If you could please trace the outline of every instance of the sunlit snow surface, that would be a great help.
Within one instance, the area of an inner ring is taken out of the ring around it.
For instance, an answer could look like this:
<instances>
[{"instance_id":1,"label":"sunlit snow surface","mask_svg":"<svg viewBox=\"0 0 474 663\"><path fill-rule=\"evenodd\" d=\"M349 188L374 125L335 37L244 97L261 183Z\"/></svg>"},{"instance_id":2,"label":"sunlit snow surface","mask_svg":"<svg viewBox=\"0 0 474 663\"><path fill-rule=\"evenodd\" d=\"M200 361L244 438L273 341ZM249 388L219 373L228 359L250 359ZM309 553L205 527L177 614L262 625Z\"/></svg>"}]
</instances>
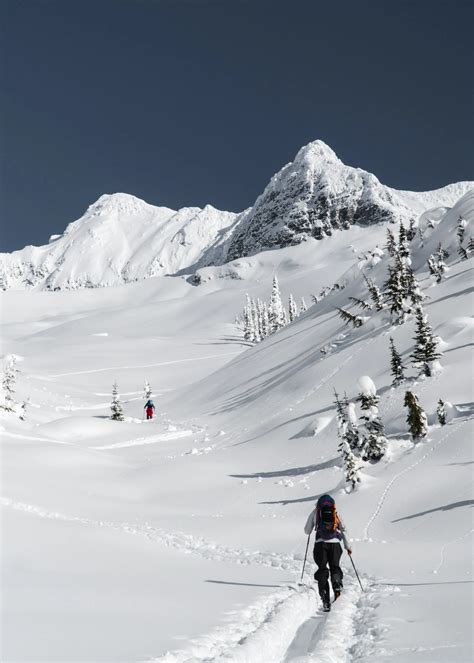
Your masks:
<instances>
[{"instance_id":1,"label":"sunlit snow surface","mask_svg":"<svg viewBox=\"0 0 474 663\"><path fill-rule=\"evenodd\" d=\"M337 232L332 238L243 259L231 268L241 277L228 278L227 266L203 269L203 284L195 288L179 277L155 278L128 286L76 292L9 292L2 294L3 353L21 356L17 398L30 398L26 421L2 417L2 661L220 661L341 663L350 661L465 662L471 659L472 588L472 416L472 260L458 261L454 225L459 214L473 221L472 197L467 196L452 210L438 215L421 248L415 239L413 263L425 295L430 324L443 341L442 371L430 379L418 379L409 367L410 384L429 416L429 439L414 445L405 431L404 388L390 389L389 334L406 362L413 347L414 320L392 329L386 314L373 314L363 327L351 331L335 314L336 306L347 306L349 296L366 297L360 270L362 254L385 241L385 226ZM369 375L376 387L389 441L388 456L377 465L365 467L360 489L346 495L337 449L332 389L356 398L360 377ZM346 554L343 559L345 591L329 615L322 615L314 588L312 559L307 562L304 586L298 585L306 543L302 527L319 494L330 491L348 528L365 593L361 592ZM249 349L232 323L248 294L268 299L273 273L277 272L284 296L309 297L337 280L346 288L328 296L282 332ZM441 242L451 252L447 276L438 286L427 276L426 258ZM122 423L109 421L109 393L117 379L127 419ZM151 383L158 417L143 422L143 380ZM447 426L440 428L434 414L439 397L453 405ZM387 254L366 272L381 285L386 276Z\"/></svg>"}]
</instances>

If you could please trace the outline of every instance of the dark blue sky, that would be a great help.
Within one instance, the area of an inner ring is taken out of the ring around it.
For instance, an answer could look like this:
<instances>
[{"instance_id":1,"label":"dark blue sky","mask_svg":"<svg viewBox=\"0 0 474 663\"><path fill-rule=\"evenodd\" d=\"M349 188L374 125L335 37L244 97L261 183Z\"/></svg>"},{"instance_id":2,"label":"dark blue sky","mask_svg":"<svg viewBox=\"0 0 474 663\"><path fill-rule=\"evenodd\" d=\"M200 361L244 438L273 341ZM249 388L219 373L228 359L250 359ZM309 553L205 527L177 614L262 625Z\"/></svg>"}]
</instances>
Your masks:
<instances>
[{"instance_id":1,"label":"dark blue sky","mask_svg":"<svg viewBox=\"0 0 474 663\"><path fill-rule=\"evenodd\" d=\"M274 172L291 160L301 145L322 137L346 163L372 171L385 183L398 188L425 190L472 177L472 45L473 2L459 0L198 0L5 0L1 3L2 47L2 159L1 250L12 250L28 244L45 244L50 234L59 233L101 194L124 190L152 203L172 207L210 204L237 212L253 203Z\"/></svg>"}]
</instances>

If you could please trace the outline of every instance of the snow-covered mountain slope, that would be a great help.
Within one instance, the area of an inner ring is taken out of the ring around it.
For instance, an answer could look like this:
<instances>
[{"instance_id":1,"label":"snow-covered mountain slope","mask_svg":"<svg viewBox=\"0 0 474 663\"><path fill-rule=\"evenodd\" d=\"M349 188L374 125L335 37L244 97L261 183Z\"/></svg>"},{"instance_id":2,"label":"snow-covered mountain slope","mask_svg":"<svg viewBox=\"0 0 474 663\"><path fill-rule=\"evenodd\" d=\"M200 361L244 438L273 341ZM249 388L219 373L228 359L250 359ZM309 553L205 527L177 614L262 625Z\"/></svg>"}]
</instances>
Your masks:
<instances>
[{"instance_id":1,"label":"snow-covered mountain slope","mask_svg":"<svg viewBox=\"0 0 474 663\"><path fill-rule=\"evenodd\" d=\"M69 292L1 292L3 352L18 355L17 400L30 399L25 422L11 415L2 417L2 659L11 661L56 660L207 662L306 663L466 663L471 657L472 569L472 445L474 398L472 387L472 258L461 261L456 251L456 225L459 214L467 221L466 236L472 236L474 209L470 193L449 210L438 209L423 217L424 237L412 240L413 264L425 296L425 310L440 341L442 371L433 378L420 378L409 360L413 349L414 321L393 328L386 312L369 312L363 326L351 330L336 316L335 306L349 307L348 296L367 297L361 269L380 285L386 278L388 255L372 261L371 249L383 246L387 224L336 231L322 243L314 240L200 270L201 287L194 287L181 277L156 277L119 287ZM307 539L302 529L318 495L331 492L347 525L365 592L361 593L346 554L343 558L345 591L328 616L322 614L313 585L311 547L302 586L298 586ZM361 485L352 493L346 492L337 446L333 388L353 399L362 375L371 375L380 396L380 410L389 440L388 455L377 464L364 466ZM232 322L249 295L268 299L275 271L284 296L306 297L337 281L345 288L333 291L287 327L252 348L245 344ZM417 393L431 425L427 439L414 444L407 432L403 395L407 385ZM439 285L427 274L426 257L440 243L449 250L448 272ZM392 335L407 367L407 384L392 390L389 360L389 335ZM126 418L123 423L108 420L111 384L119 382ZM144 378L152 384L158 415L151 423L142 420ZM434 412L439 397L453 404L447 426L439 426Z\"/></svg>"},{"instance_id":2,"label":"snow-covered mountain slope","mask_svg":"<svg viewBox=\"0 0 474 663\"><path fill-rule=\"evenodd\" d=\"M271 248L279 248L329 236L335 229L348 228L354 224L365 226L387 221L395 222L416 220L420 214L434 208L449 208L474 185L471 181L452 184L436 191L421 193L398 191L381 184L375 176L363 170L344 165L327 145L318 140L302 148L294 160L273 177L263 193L251 208L239 214L220 211L209 205L204 208L184 208L176 212L167 208L153 206L128 194L104 195L78 220L68 225L63 235L53 236L49 244L41 247L30 246L10 254L0 254L0 287L5 290L11 288L30 288L56 290L112 286L167 274L191 273L204 265L218 265Z\"/></svg>"},{"instance_id":3,"label":"snow-covered mountain slope","mask_svg":"<svg viewBox=\"0 0 474 663\"><path fill-rule=\"evenodd\" d=\"M20 251L0 255L0 279L3 290L13 287L37 287L48 290L57 290L111 286L140 280L158 275L173 274L198 263L205 250L209 256L209 250L236 218L236 214L220 211L209 205L204 208L184 208L178 211L162 207L156 207L128 194L119 193L103 196L91 206L80 219L68 225L63 235L53 237L48 245L40 247L29 246Z\"/></svg>"},{"instance_id":4,"label":"snow-covered mountain slope","mask_svg":"<svg viewBox=\"0 0 474 663\"><path fill-rule=\"evenodd\" d=\"M228 243L226 254L227 260L254 254L264 249L285 246L301 242L310 237L320 239L339 228L346 228L355 223L366 226L385 221L409 223L416 220L422 212L432 207L451 206L463 195L474 186L474 182L459 182L435 191L421 193L398 191L380 183L376 176L363 170L345 165L324 142L317 140L300 149L293 162L288 164L273 177L263 193L249 210L243 214Z\"/></svg>"}]
</instances>

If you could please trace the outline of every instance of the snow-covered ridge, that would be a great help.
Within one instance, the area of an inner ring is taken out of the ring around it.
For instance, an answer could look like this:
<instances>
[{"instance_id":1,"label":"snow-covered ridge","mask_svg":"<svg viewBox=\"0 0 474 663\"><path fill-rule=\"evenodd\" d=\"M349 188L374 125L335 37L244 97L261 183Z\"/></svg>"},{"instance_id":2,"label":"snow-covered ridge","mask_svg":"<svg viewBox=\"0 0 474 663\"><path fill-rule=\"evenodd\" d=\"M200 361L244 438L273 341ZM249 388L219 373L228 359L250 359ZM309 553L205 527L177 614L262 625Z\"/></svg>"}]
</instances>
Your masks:
<instances>
[{"instance_id":1,"label":"snow-covered ridge","mask_svg":"<svg viewBox=\"0 0 474 663\"><path fill-rule=\"evenodd\" d=\"M161 275L192 273L199 267L223 264L241 257L255 254L263 250L297 244L310 239L320 239L356 224L365 226L384 221L397 222L414 220L431 208L450 207L474 186L471 181L452 184L436 191L419 193L395 190L380 183L376 176L363 170L345 165L325 142L317 140L301 148L293 161L276 173L252 207L238 214L218 210L211 206L183 208L177 211L164 207L157 207L126 193L104 195L91 205L80 219L69 224L62 235L53 235L48 245L37 247L29 246L9 254L0 254L0 289L31 288L55 290L113 286Z\"/></svg>"}]
</instances>

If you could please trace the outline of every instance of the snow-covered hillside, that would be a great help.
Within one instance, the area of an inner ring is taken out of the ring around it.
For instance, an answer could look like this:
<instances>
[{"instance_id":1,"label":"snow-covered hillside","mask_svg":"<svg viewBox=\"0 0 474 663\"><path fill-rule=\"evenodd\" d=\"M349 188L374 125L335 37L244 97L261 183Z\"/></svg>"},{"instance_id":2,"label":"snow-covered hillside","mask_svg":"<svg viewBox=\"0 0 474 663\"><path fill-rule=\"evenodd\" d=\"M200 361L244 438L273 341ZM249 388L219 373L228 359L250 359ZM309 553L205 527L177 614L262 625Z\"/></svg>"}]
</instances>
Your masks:
<instances>
[{"instance_id":1,"label":"snow-covered hillside","mask_svg":"<svg viewBox=\"0 0 474 663\"><path fill-rule=\"evenodd\" d=\"M176 212L168 208L152 206L133 196L121 193L103 196L78 220L68 225L63 235L53 235L48 245L40 247L30 246L10 254L0 254L0 287L4 290L12 288L56 290L103 287L133 282L160 275L188 274L205 265L218 265L271 248L279 248L329 236L336 230L349 228L354 224L366 226L388 221L408 223L431 209L452 207L458 199L474 186L473 182L459 182L431 192L419 193L398 191L381 184L375 176L363 170L344 165L330 148L318 139L302 148L293 161L275 175L252 207L239 214L220 211L208 205L204 208L184 208Z\"/></svg>"},{"instance_id":2,"label":"snow-covered hillside","mask_svg":"<svg viewBox=\"0 0 474 663\"><path fill-rule=\"evenodd\" d=\"M315 239L198 270L201 286L195 287L184 278L156 276L138 284L63 292L15 291L1 292L3 355L17 357L16 402L27 404L24 420L12 413L2 414L2 661L162 661L168 663L210 661L353 663L465 663L471 660L472 590L472 443L474 408L472 381L472 251L459 255L459 217L463 218L463 247L468 247L474 221L474 193L467 193L459 201L421 207L420 233L410 243L413 268L425 298L422 305L439 340L441 371L424 378L411 361L415 332L414 316L395 326L387 309L360 311L349 297L368 300L364 274L382 289L392 260L383 248L390 222L335 231L321 243ZM302 529L318 495L331 492L345 521L365 592L360 591L347 555L343 556L345 591L328 615L323 615L314 585L311 546L303 585L298 585L307 539ZM356 404L361 376L371 376L380 398L379 409L388 441L382 461L362 465L361 482L352 493L346 486L338 445L333 388ZM327 295L290 325L250 348L233 323L247 295L268 300L273 275L277 274L285 302L291 292L297 299L324 291ZM427 413L428 436L415 442L409 434L403 402L406 389L413 390ZM393 389L388 337L392 336L406 367L406 382ZM440 282L428 274L427 259L440 245L449 253ZM112 382L118 381L126 419L122 422L109 420ZM158 412L155 420L143 421L143 381L151 384ZM352 329L337 316L337 306L362 315L364 324ZM440 398L449 404L447 425L440 426L435 411ZM123 203L137 205L145 227L149 208L126 197ZM158 223L172 223L164 210ZM216 222L216 236L226 227Z\"/></svg>"}]
</instances>

